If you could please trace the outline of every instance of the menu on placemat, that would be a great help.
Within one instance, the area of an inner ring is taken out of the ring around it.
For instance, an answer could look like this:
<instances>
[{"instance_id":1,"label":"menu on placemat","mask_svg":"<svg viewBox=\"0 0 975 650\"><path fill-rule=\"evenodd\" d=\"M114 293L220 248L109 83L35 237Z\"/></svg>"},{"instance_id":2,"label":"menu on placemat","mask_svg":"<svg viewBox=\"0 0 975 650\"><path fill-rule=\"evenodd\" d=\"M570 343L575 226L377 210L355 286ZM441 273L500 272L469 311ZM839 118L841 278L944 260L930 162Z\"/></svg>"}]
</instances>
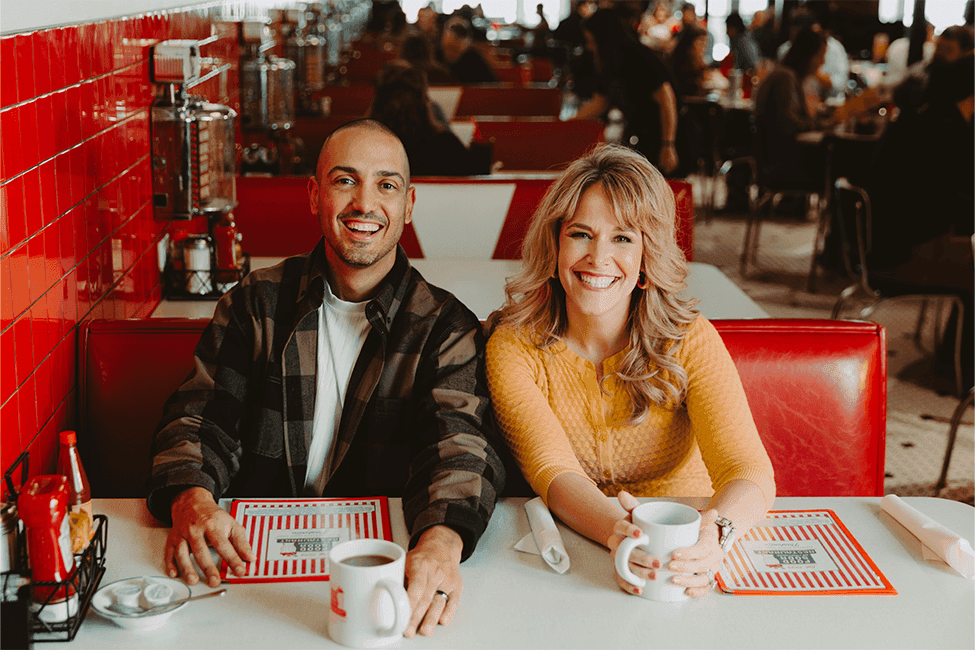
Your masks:
<instances>
[{"instance_id":1,"label":"menu on placemat","mask_svg":"<svg viewBox=\"0 0 975 650\"><path fill-rule=\"evenodd\" d=\"M237 577L224 562L221 572L223 580L239 583L263 582L329 580L328 553L334 545L348 540L367 538L392 540L387 497L372 497L359 499L239 499L232 502L230 513L244 528L257 560L247 564L247 574Z\"/></svg>"},{"instance_id":2,"label":"menu on placemat","mask_svg":"<svg viewBox=\"0 0 975 650\"><path fill-rule=\"evenodd\" d=\"M878 594L893 595L897 592L834 512L830 510L784 510L769 512L763 520L735 542L717 576L718 585L724 592L734 594L777 595Z\"/></svg>"}]
</instances>

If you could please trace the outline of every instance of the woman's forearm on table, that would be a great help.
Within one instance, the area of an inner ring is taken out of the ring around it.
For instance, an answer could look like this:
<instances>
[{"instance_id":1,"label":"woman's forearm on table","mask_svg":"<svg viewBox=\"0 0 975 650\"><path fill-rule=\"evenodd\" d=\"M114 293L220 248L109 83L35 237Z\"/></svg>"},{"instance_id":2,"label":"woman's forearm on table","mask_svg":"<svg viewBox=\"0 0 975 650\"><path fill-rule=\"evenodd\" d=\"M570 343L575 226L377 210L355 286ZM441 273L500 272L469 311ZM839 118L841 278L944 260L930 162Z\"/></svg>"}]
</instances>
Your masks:
<instances>
[{"instance_id":1,"label":"woman's forearm on table","mask_svg":"<svg viewBox=\"0 0 975 650\"><path fill-rule=\"evenodd\" d=\"M737 537L740 537L756 524L763 519L767 511L765 497L759 486L749 480L737 479L730 482L717 491L710 501L708 508L717 510L719 515L728 519L734 523Z\"/></svg>"},{"instance_id":2,"label":"woman's forearm on table","mask_svg":"<svg viewBox=\"0 0 975 650\"><path fill-rule=\"evenodd\" d=\"M550 511L573 530L602 545L606 546L617 522L625 517L627 513L614 500L607 497L587 478L575 472L563 472L554 478L549 488L547 499Z\"/></svg>"}]
</instances>

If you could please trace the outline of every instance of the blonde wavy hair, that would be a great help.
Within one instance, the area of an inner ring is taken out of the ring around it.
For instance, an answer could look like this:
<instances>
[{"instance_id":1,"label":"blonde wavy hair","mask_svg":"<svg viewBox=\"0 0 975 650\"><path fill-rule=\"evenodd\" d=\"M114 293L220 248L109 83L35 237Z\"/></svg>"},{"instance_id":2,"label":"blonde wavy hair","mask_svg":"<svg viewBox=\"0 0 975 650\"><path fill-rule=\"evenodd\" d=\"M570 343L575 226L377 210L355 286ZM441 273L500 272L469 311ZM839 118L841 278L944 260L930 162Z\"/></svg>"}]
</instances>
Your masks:
<instances>
[{"instance_id":1,"label":"blonde wavy hair","mask_svg":"<svg viewBox=\"0 0 975 650\"><path fill-rule=\"evenodd\" d=\"M686 395L687 373L674 358L689 326L697 316L696 301L679 299L677 294L685 288L688 269L684 255L676 241L676 206L673 192L659 171L640 154L628 148L616 145L597 145L590 153L572 163L547 191L533 217L522 247L523 268L506 286L506 300L498 322L534 332L536 345L543 350L562 340L568 326L564 290L558 278L559 241L562 225L572 218L583 194L593 185L600 184L613 207L614 215L621 225L641 233L643 246L641 267L646 279L646 289L636 288L631 299L628 327L630 344L616 375L631 398L632 411L627 424L643 422L653 405L676 408Z\"/></svg>"}]
</instances>

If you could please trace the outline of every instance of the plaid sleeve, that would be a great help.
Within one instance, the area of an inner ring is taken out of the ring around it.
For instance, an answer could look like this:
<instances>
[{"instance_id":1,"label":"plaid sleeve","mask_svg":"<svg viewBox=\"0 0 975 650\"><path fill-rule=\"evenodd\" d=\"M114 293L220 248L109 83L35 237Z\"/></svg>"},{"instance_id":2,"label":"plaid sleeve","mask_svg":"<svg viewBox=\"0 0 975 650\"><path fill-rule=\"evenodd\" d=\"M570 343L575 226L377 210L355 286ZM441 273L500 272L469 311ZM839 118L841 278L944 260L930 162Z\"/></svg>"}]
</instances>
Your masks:
<instances>
[{"instance_id":1,"label":"plaid sleeve","mask_svg":"<svg viewBox=\"0 0 975 650\"><path fill-rule=\"evenodd\" d=\"M431 341L421 363L415 387L415 398L419 401L417 429L420 433L419 452L414 456L410 469L410 477L403 494L404 513L408 527L412 532L411 547L417 543L420 534L434 525L446 525L457 531L464 541L463 560L470 556L486 527L504 483L505 471L496 449L499 441L490 416L490 404L484 369L485 340L480 324L472 313L458 303L449 315L443 316L452 324Z\"/></svg>"},{"instance_id":2,"label":"plaid sleeve","mask_svg":"<svg viewBox=\"0 0 975 650\"><path fill-rule=\"evenodd\" d=\"M238 317L245 301L241 300L243 291L233 291L227 293L217 304L213 318L204 331L194 353L194 368L187 380L167 401L161 421L155 432L152 448L153 459L148 482L148 506L153 515L167 523L171 520L170 508L172 498L181 490L192 486L204 487L218 498L226 491L234 474L238 471L242 454L239 427L244 409L247 381L253 361L253 344L248 346L247 341L259 340L252 331L245 332L240 322L253 323L254 319L242 319Z\"/></svg>"}]
</instances>

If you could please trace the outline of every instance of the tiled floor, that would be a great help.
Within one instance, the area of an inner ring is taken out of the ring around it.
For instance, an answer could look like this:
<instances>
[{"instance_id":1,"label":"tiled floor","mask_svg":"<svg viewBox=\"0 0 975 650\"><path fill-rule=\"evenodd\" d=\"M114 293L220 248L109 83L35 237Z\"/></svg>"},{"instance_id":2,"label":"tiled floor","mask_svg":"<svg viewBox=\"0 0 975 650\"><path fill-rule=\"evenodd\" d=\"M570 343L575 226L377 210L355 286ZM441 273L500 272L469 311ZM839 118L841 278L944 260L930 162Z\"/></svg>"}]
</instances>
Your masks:
<instances>
[{"instance_id":1,"label":"tiled floor","mask_svg":"<svg viewBox=\"0 0 975 650\"><path fill-rule=\"evenodd\" d=\"M870 318L887 328L888 352L888 417L885 492L901 495L935 495L934 486L940 474L946 446L950 418L959 402L950 383L932 375L933 328L930 323L924 327L920 345L916 345L913 337L920 306L918 302L901 301L881 305ZM820 270L816 294L806 291L815 224L787 217L763 223L756 267L750 268L747 279L740 275L738 262L744 235L745 215L718 213L709 224L699 215L695 225L695 260L716 265L774 317L798 317L829 318L832 307L843 288L852 282L847 279ZM964 415L954 449L948 477L948 487L941 491L940 496L972 503L975 486L975 452L973 414L970 408ZM853 318L859 308L845 309L844 317ZM695 205L703 205L696 194Z\"/></svg>"}]
</instances>

